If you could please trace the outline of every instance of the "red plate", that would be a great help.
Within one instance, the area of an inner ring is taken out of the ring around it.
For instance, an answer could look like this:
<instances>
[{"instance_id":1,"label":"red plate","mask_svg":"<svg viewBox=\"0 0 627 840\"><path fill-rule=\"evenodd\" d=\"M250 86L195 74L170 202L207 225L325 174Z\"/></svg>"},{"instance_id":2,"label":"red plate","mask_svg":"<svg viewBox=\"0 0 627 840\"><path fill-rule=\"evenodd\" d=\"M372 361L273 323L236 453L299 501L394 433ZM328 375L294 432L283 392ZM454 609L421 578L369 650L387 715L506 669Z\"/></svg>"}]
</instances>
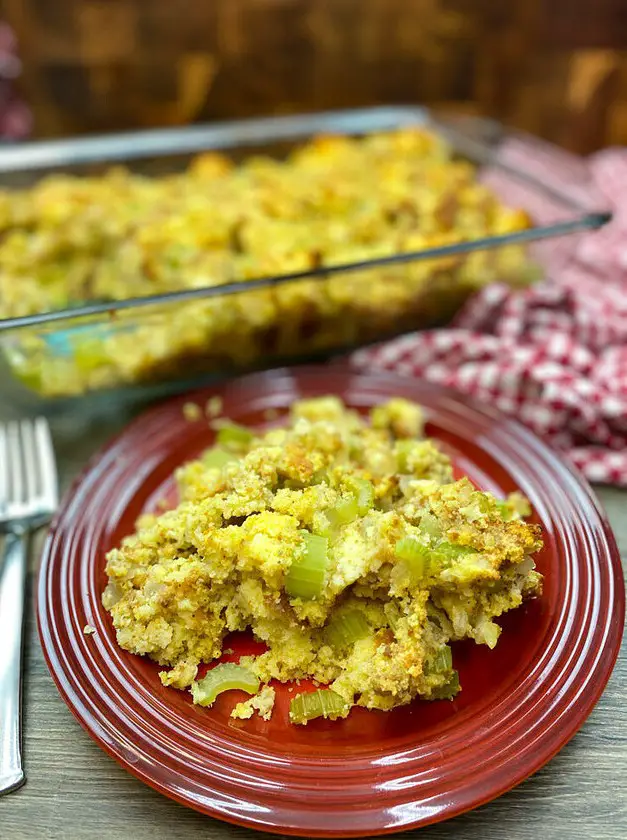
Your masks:
<instances>
[{"instance_id":1,"label":"red plate","mask_svg":"<svg viewBox=\"0 0 627 840\"><path fill-rule=\"evenodd\" d=\"M531 500L547 543L537 562L546 579L543 597L504 617L502 637L495 651L464 642L453 650L463 690L455 701L421 702L386 713L355 709L345 722L316 721L303 728L287 724L288 693L281 690L272 720L230 721L234 695L223 695L211 710L192 706L188 694L161 686L154 664L117 648L110 619L100 604L105 552L133 529L136 517L172 489L172 471L212 442L207 423L183 420L182 405L191 400L203 407L210 393L180 397L148 411L92 461L66 498L46 543L39 584L38 612L41 641L50 671L70 709L94 740L132 773L166 795L207 814L252 828L308 836L355 836L395 831L443 820L495 798L541 767L570 739L589 714L607 682L617 656L624 619L624 587L616 543L590 489L551 452L520 425L441 388L408 379L356 375L339 369L313 368L250 376L220 388L225 414L240 423L261 426L266 409L286 410L296 398L335 392L353 407L366 408L396 394L420 401L429 413L428 434L438 438L453 456L456 466L479 486L503 495L518 488ZM254 643L239 637L230 645L239 652ZM83 635L86 623L96 628L95 635Z\"/></svg>"}]
</instances>

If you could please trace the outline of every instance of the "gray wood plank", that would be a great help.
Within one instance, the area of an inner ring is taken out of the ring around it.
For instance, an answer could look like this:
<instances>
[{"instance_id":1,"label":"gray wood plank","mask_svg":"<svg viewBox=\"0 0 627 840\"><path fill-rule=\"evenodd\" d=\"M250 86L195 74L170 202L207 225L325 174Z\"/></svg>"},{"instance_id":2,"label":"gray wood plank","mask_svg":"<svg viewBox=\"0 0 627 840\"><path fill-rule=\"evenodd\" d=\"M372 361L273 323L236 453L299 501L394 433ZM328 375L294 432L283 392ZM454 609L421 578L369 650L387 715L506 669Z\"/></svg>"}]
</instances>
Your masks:
<instances>
[{"instance_id":1,"label":"gray wood plank","mask_svg":"<svg viewBox=\"0 0 627 840\"><path fill-rule=\"evenodd\" d=\"M198 834L211 840L252 837L252 832L207 818L166 799L130 776L96 746L70 714L57 692L45 666L37 637L31 608L27 628L25 707L25 751L28 782L20 791L0 799L0 838L19 840L91 840L95 837L110 840L154 840L160 838L183 840ZM627 671L624 642L621 657L608 687L586 725L552 762L517 788L492 803L453 820L407 835L426 840L565 840L624 840L627 836L627 795L623 781L627 770L627 713L624 701ZM52 413L52 424L65 487L101 442L118 432L137 409L100 401L94 410L72 409ZM623 557L627 557L627 492L608 488L596 489L614 527ZM0 420L21 414L28 408L0 398ZM33 547L32 574L36 570L38 547Z\"/></svg>"}]
</instances>

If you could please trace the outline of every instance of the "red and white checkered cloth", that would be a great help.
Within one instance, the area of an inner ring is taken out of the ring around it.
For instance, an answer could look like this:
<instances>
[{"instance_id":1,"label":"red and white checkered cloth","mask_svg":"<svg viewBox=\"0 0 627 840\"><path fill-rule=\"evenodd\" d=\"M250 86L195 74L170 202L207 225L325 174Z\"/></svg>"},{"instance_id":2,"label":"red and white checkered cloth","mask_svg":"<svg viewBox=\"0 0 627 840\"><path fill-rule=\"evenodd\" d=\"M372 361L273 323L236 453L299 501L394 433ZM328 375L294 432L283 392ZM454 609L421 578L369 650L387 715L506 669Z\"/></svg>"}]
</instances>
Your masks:
<instances>
[{"instance_id":1,"label":"red and white checkered cloth","mask_svg":"<svg viewBox=\"0 0 627 840\"><path fill-rule=\"evenodd\" d=\"M612 209L614 219L600 230L541 244L537 250L548 279L532 288L516 292L501 284L484 288L467 303L450 328L415 333L353 354L349 362L360 369L392 371L451 386L516 417L554 447L564 452L591 482L627 486L627 149L609 149L584 160L541 144L513 139L504 150L504 161L530 169L545 182L569 193L595 210ZM550 201L545 202L494 169L483 178L509 203L531 209L536 222L550 222L565 216Z\"/></svg>"}]
</instances>

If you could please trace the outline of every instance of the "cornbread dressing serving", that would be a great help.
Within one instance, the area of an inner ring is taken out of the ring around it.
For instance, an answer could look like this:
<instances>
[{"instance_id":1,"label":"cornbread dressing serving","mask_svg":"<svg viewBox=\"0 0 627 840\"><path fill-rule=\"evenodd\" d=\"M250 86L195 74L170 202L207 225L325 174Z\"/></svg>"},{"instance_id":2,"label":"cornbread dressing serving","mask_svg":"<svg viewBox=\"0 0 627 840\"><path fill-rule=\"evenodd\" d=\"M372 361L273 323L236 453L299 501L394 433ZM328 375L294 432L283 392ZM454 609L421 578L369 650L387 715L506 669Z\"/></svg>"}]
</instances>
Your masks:
<instances>
[{"instance_id":1,"label":"cornbread dressing serving","mask_svg":"<svg viewBox=\"0 0 627 840\"><path fill-rule=\"evenodd\" d=\"M472 164L457 158L444 140L424 128L413 127L356 139L342 136L318 137L282 159L253 155L237 165L219 153L206 153L196 158L184 172L149 178L116 166L100 176L49 175L27 190L0 190L0 318L26 315L98 301L110 302L174 291L222 286L227 283L290 274L519 231L530 226L526 212L508 208L481 182ZM497 249L355 271L166 306L116 311L114 320L101 322L78 321L53 332L33 330L17 334L6 346L13 369L29 387L51 396L188 374L194 370L249 366L262 358L277 358L347 346L449 317L472 291L494 280L519 284L531 280L529 260L522 246L511 245Z\"/></svg>"},{"instance_id":2,"label":"cornbread dressing serving","mask_svg":"<svg viewBox=\"0 0 627 840\"><path fill-rule=\"evenodd\" d=\"M453 698L460 689L450 643L465 638L494 648L502 631L494 619L541 592L542 579L532 557L541 546L540 527L523 521L527 502L515 494L505 501L475 489L468 479L454 480L450 459L430 439L424 439L421 408L398 398L372 409L367 420L331 396L295 402L287 425L258 434L224 420L217 421L216 445L177 472L180 502L172 511L141 517L136 532L107 554L104 605L111 615L120 646L133 653L148 656L164 667L160 674L163 684L190 691L196 704L211 705L219 693L238 687L252 696L235 706L231 715L245 719L257 712L267 720L273 712L274 687L268 683L309 680L320 686L312 692L293 686L290 719L302 724L317 717L344 718L354 705L385 711L419 698L430 700ZM200 678L199 666L219 660L229 632L249 630L268 649L259 655L216 665Z\"/></svg>"}]
</instances>

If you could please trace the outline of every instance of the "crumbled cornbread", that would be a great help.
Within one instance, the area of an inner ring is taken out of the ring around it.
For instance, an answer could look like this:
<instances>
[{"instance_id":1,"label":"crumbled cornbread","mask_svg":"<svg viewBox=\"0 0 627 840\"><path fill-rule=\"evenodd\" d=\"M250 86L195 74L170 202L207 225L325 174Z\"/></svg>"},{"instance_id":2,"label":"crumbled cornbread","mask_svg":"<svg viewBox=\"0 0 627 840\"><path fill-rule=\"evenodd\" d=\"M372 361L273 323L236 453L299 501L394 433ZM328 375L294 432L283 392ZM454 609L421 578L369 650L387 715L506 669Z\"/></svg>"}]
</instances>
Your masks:
<instances>
[{"instance_id":1,"label":"crumbled cornbread","mask_svg":"<svg viewBox=\"0 0 627 840\"><path fill-rule=\"evenodd\" d=\"M202 412L200 408L196 403L190 402L186 402L183 406L183 413L186 420L190 422L194 422L198 420L202 417Z\"/></svg>"},{"instance_id":2,"label":"crumbled cornbread","mask_svg":"<svg viewBox=\"0 0 627 840\"><path fill-rule=\"evenodd\" d=\"M219 395L215 395L208 400L205 407L205 413L208 418L216 418L222 413L222 409L223 403L222 399Z\"/></svg>"},{"instance_id":3,"label":"crumbled cornbread","mask_svg":"<svg viewBox=\"0 0 627 840\"><path fill-rule=\"evenodd\" d=\"M523 230L531 223L525 211L507 208L476 176L474 165L459 159L442 139L426 129L415 126L361 138L317 137L282 160L253 156L236 165L214 151L200 156L183 172L150 178L116 167L99 176L48 175L26 190L0 190L0 318L73 307L88 301L108 301L200 288L351 263ZM26 384L48 395L75 393L120 384L194 374L194 370L245 366L264 358L318 352L366 341L400 329L449 317L472 291L493 281L518 283L530 280L528 257L521 246L511 245L497 249L374 268L150 309L118 311L113 322L68 322L58 333L26 332L9 361Z\"/></svg>"},{"instance_id":4,"label":"crumbled cornbread","mask_svg":"<svg viewBox=\"0 0 627 840\"><path fill-rule=\"evenodd\" d=\"M275 700L275 689L269 686L265 686L258 694L246 701L237 704L231 713L231 718L248 719L257 711L260 717L264 720L270 720L274 706Z\"/></svg>"},{"instance_id":5,"label":"crumbled cornbread","mask_svg":"<svg viewBox=\"0 0 627 840\"><path fill-rule=\"evenodd\" d=\"M163 683L181 688L190 686L211 705L220 671L211 672L211 690L195 679L197 666L220 658L227 633L249 629L268 651L239 662L250 694L260 682L309 679L333 689L322 699L336 698L319 713L342 717L353 704L386 710L418 698L452 697L460 689L448 642L468 638L494 648L501 630L493 620L541 591L541 578L531 557L541 546L539 528L520 519L521 498L502 501L475 489L467 479L454 480L450 461L433 440L422 439L422 412L417 405L397 398L371 410L371 424L332 396L294 403L288 425L256 436L241 427L224 425L218 430L218 445L177 471L180 505L160 515L142 517L137 530L107 555L104 607L111 612L119 645L173 669L162 673ZM266 694L238 706L237 716L265 706ZM238 668L229 666L229 687L238 687Z\"/></svg>"}]
</instances>

